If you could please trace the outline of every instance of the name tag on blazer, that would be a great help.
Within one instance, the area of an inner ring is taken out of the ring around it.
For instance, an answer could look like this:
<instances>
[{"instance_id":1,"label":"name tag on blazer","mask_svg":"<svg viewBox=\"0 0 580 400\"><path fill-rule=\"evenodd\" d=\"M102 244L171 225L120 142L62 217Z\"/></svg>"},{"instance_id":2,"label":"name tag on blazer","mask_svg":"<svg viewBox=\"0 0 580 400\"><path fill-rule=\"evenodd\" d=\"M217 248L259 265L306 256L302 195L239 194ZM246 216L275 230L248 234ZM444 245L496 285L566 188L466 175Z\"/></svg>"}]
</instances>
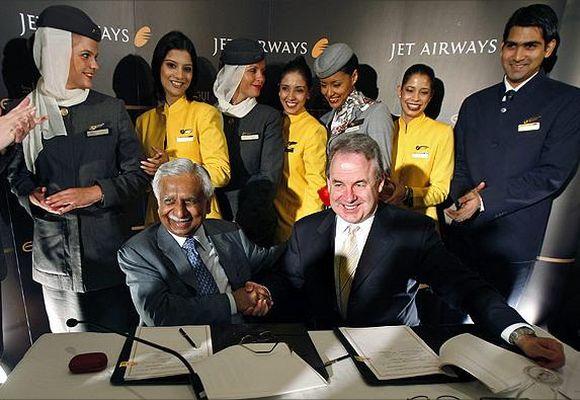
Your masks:
<instances>
[{"instance_id":1,"label":"name tag on blazer","mask_svg":"<svg viewBox=\"0 0 580 400\"><path fill-rule=\"evenodd\" d=\"M90 126L89 127L86 133L87 137L93 137L106 135L110 134L109 129L110 128L104 127L105 123L104 123L99 124Z\"/></svg>"},{"instance_id":2,"label":"name tag on blazer","mask_svg":"<svg viewBox=\"0 0 580 400\"><path fill-rule=\"evenodd\" d=\"M194 141L194 137L193 130L191 129L181 129L179 132L180 136L178 136L176 140L178 143L181 142L190 142Z\"/></svg>"},{"instance_id":3,"label":"name tag on blazer","mask_svg":"<svg viewBox=\"0 0 580 400\"><path fill-rule=\"evenodd\" d=\"M427 152L416 152L418 153L413 153L411 154L411 158L416 159L428 159L429 157L429 153Z\"/></svg>"},{"instance_id":4,"label":"name tag on blazer","mask_svg":"<svg viewBox=\"0 0 580 400\"><path fill-rule=\"evenodd\" d=\"M344 131L346 133L353 132L357 131L364 121L364 119L360 119L356 120L353 120Z\"/></svg>"},{"instance_id":5,"label":"name tag on blazer","mask_svg":"<svg viewBox=\"0 0 580 400\"><path fill-rule=\"evenodd\" d=\"M286 145L284 151L288 153L293 153L294 151L294 146L299 143L294 141L289 141Z\"/></svg>"},{"instance_id":6,"label":"name tag on blazer","mask_svg":"<svg viewBox=\"0 0 580 400\"><path fill-rule=\"evenodd\" d=\"M540 122L532 122L528 123L523 123L518 125L518 132L523 132L536 131L540 129Z\"/></svg>"},{"instance_id":7,"label":"name tag on blazer","mask_svg":"<svg viewBox=\"0 0 580 400\"><path fill-rule=\"evenodd\" d=\"M242 141L249 141L258 140L260 137L261 136L257 133L249 133L245 132L241 134L240 139Z\"/></svg>"}]
</instances>

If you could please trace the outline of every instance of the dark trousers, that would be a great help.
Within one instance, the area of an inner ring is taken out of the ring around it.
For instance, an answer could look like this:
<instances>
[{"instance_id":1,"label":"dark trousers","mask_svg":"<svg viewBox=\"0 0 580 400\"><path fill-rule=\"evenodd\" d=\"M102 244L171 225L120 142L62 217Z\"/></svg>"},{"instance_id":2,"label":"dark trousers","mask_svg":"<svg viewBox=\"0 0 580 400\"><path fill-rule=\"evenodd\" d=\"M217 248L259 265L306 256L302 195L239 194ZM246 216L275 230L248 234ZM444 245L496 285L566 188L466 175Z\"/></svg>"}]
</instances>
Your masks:
<instances>
[{"instance_id":1,"label":"dark trousers","mask_svg":"<svg viewBox=\"0 0 580 400\"><path fill-rule=\"evenodd\" d=\"M70 291L54 289L43 285L43 294L45 306L52 333L99 331L99 329L86 324L80 324L73 328L66 327L67 319L72 318L89 321L124 332L133 332L138 323L138 316L133 305L128 287L124 285L83 293L77 293Z\"/></svg>"},{"instance_id":2,"label":"dark trousers","mask_svg":"<svg viewBox=\"0 0 580 400\"><path fill-rule=\"evenodd\" d=\"M488 255L479 247L486 245L479 240L471 237L470 232L459 227L452 229L444 226L444 241L447 248L459 258L466 267L474 270L501 294L510 306L517 309L522 298L528 282L531 276L535 260L515 261L508 261L508 258L497 254L493 256ZM441 309L441 323L463 323L466 319L466 314L461 311L442 304Z\"/></svg>"},{"instance_id":3,"label":"dark trousers","mask_svg":"<svg viewBox=\"0 0 580 400\"><path fill-rule=\"evenodd\" d=\"M515 262L495 263L491 262L486 265L480 265L478 269L481 275L495 288L502 294L510 306L517 309L531 274L535 261L524 261L520 262Z\"/></svg>"}]
</instances>

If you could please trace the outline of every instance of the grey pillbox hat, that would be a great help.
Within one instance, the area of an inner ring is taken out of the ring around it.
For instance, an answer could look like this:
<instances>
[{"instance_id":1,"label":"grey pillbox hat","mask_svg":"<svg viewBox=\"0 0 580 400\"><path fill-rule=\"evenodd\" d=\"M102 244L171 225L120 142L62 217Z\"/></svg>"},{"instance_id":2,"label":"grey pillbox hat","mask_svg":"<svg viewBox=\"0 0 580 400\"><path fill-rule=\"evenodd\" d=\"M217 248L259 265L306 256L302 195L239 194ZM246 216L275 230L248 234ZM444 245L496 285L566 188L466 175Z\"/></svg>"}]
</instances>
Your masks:
<instances>
[{"instance_id":1,"label":"grey pillbox hat","mask_svg":"<svg viewBox=\"0 0 580 400\"><path fill-rule=\"evenodd\" d=\"M354 54L353 50L345 43L336 43L327 47L322 54L322 55L317 58L314 63L314 71L317 77L321 79L327 78L340 70L350 59Z\"/></svg>"}]
</instances>

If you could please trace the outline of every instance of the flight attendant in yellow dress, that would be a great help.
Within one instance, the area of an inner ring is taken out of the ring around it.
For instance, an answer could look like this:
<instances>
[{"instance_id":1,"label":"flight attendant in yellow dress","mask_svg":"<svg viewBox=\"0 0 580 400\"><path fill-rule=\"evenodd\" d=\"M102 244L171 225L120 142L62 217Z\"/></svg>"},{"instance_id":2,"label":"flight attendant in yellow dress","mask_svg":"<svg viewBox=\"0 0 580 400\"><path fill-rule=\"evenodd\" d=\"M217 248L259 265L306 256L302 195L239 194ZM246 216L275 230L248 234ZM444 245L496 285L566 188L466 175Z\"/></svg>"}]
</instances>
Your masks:
<instances>
[{"instance_id":1,"label":"flight attendant in yellow dress","mask_svg":"<svg viewBox=\"0 0 580 400\"><path fill-rule=\"evenodd\" d=\"M283 69L279 86L279 98L284 110L283 135L285 145L284 162L282 177L274 203L278 214L279 222L277 232L277 241L285 241L290 237L291 231L295 222L303 217L322 210L323 204L319 197L317 191L325 185L325 172L327 133L326 128L305 110L305 106L312 84L311 72L303 57L299 57L287 64Z\"/></svg>"},{"instance_id":2,"label":"flight attendant in yellow dress","mask_svg":"<svg viewBox=\"0 0 580 400\"><path fill-rule=\"evenodd\" d=\"M387 201L392 204L401 205L425 214L437 221L436 205L444 201L448 195L454 166L454 151L453 132L451 126L434 120L426 116L424 112L433 95L434 70L425 64L415 64L407 69L403 77L402 83L398 88L398 95L400 99L402 113L395 126L395 133L392 155L392 172L391 179L394 183L396 188L393 194Z\"/></svg>"},{"instance_id":3,"label":"flight attendant in yellow dress","mask_svg":"<svg viewBox=\"0 0 580 400\"><path fill-rule=\"evenodd\" d=\"M171 158L188 158L204 167L208 172L214 187L222 187L230 181L230 166L221 113L211 105L193 100L196 75L196 50L190 39L181 32L173 31L163 36L156 45L151 63L155 86L155 91L159 106L143 114L137 119L136 128L144 148L145 153L149 155L148 159L142 162L142 168L150 175L154 175L158 167ZM156 202L151 192L148 202L146 224L150 224L158 220ZM220 218L220 213L214 196L211 201L209 218Z\"/></svg>"}]
</instances>

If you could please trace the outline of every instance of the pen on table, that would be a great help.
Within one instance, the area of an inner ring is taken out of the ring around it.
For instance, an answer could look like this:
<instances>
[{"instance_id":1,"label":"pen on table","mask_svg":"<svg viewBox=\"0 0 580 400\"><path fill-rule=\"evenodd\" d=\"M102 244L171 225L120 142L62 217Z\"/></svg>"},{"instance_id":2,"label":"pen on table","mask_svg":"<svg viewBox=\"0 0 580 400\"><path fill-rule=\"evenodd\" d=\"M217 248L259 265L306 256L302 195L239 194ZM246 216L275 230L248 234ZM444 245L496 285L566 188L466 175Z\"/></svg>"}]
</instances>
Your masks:
<instances>
[{"instance_id":1,"label":"pen on table","mask_svg":"<svg viewBox=\"0 0 580 400\"><path fill-rule=\"evenodd\" d=\"M183 328L179 328L178 331L185 340L195 349L197 349L198 348L196 344L195 343L185 331Z\"/></svg>"},{"instance_id":2,"label":"pen on table","mask_svg":"<svg viewBox=\"0 0 580 400\"><path fill-rule=\"evenodd\" d=\"M343 360L346 359L350 358L350 355L348 354L341 356L337 358L330 360L324 363L324 366L327 367L335 363Z\"/></svg>"}]
</instances>

